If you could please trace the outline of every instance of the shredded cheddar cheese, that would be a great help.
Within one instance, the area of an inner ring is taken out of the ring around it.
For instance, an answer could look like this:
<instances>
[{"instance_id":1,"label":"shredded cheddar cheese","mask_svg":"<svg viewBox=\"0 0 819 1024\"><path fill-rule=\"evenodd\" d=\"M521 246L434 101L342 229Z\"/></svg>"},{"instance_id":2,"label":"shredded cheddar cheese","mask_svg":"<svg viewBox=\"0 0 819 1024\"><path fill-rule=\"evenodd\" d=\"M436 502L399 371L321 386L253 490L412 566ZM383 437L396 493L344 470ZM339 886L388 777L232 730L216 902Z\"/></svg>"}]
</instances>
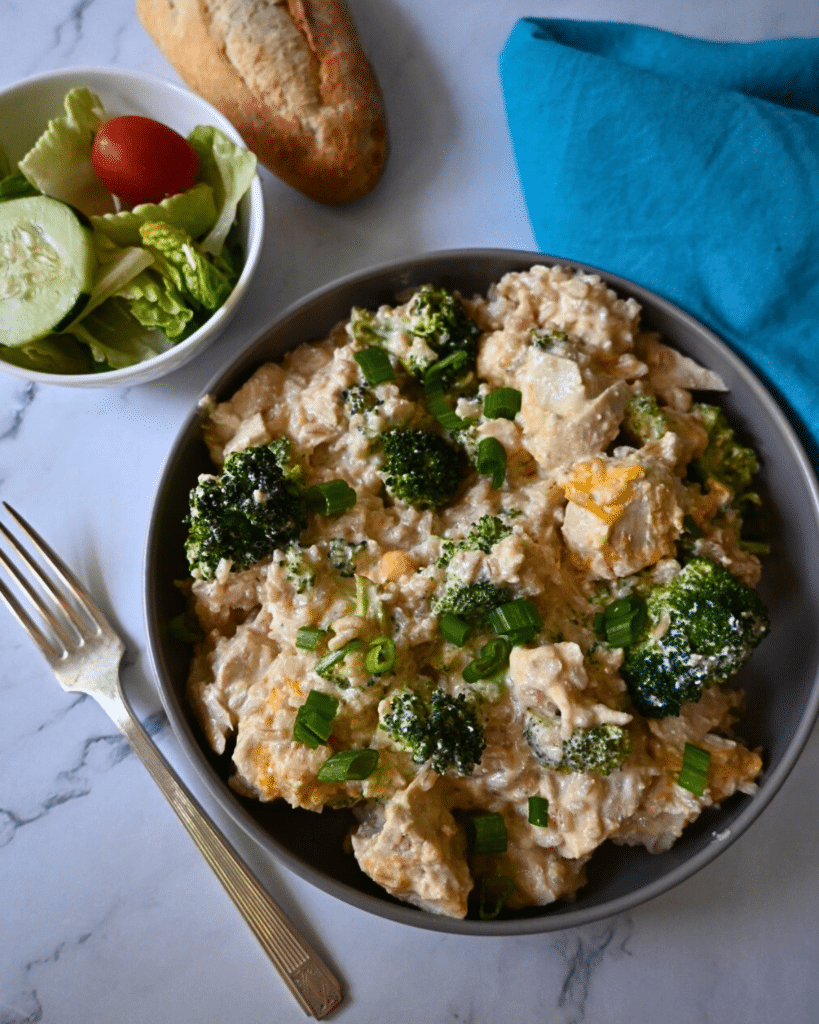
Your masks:
<instances>
[{"instance_id":1,"label":"shredded cheddar cheese","mask_svg":"<svg viewBox=\"0 0 819 1024\"><path fill-rule=\"evenodd\" d=\"M628 502L634 491L634 481L644 476L644 469L638 465L605 467L602 459L596 458L576 466L572 477L564 486L564 492L568 500L591 512L609 525L613 525L622 515ZM604 492L605 496L602 501L596 501L592 494L596 492Z\"/></svg>"}]
</instances>

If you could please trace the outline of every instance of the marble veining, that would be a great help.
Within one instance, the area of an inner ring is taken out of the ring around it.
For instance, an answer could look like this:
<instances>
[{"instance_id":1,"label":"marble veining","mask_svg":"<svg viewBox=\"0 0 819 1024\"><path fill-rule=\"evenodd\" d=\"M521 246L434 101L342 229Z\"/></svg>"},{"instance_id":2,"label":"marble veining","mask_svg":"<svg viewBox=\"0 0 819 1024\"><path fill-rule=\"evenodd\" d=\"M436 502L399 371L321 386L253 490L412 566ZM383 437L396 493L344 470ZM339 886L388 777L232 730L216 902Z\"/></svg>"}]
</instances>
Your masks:
<instances>
[{"instance_id":1,"label":"marble veining","mask_svg":"<svg viewBox=\"0 0 819 1024\"><path fill-rule=\"evenodd\" d=\"M4 416L4 420L0 422L0 442L15 440L24 424L27 409L31 406L37 395L38 385L32 382L24 382L19 389L19 393L13 397L14 403L7 410Z\"/></svg>"},{"instance_id":2,"label":"marble veining","mask_svg":"<svg viewBox=\"0 0 819 1024\"><path fill-rule=\"evenodd\" d=\"M345 210L316 206L264 172L269 228L261 272L228 337L179 372L146 386L92 393L37 386L0 373L0 496L25 514L87 583L126 637L125 684L139 716L175 767L342 977L347 999L332 1019L347 1024L633 1024L639 1021L814 1024L819 994L815 955L819 940L815 780L819 751L815 734L783 790L754 827L705 870L671 892L626 914L570 931L482 941L403 927L370 916L312 887L257 847L211 803L166 720L147 667L140 585L143 546L152 497L166 452L193 403L220 367L289 303L333 278L378 262L428 250L472 246L534 248L507 138L497 73L497 56L516 18L531 15L628 20L704 37L753 39L819 33L819 8L794 0L696 0L684 5L632 0L466 0L348 0L383 87L392 126L393 150L385 178L373 195ZM0 608L0 1024L198 1024L296 1022L305 1018L126 743L91 699L61 691L39 654L4 610ZM1 87L33 73L68 66L112 63L180 81L139 24L132 0L43 0L34 6L0 2Z\"/></svg>"}]
</instances>

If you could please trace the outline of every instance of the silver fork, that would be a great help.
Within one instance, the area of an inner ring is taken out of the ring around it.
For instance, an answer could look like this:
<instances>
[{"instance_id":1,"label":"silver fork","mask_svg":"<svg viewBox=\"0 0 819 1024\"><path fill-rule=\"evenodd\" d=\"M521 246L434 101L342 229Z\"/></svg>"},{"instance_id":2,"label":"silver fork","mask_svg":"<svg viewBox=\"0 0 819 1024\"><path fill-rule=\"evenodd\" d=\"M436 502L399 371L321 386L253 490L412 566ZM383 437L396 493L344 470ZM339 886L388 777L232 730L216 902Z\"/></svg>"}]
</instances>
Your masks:
<instances>
[{"instance_id":1,"label":"silver fork","mask_svg":"<svg viewBox=\"0 0 819 1024\"><path fill-rule=\"evenodd\" d=\"M0 579L0 597L46 658L63 689L80 691L93 696L126 737L249 925L305 1013L323 1020L343 1001L340 983L273 901L243 861L218 832L202 808L148 736L133 713L122 689L118 671L125 645L76 578L44 540L6 502L2 503L40 559L36 560L2 522L0 532L27 571L28 578L0 547L0 564L45 625L48 635L35 623L9 587Z\"/></svg>"}]
</instances>

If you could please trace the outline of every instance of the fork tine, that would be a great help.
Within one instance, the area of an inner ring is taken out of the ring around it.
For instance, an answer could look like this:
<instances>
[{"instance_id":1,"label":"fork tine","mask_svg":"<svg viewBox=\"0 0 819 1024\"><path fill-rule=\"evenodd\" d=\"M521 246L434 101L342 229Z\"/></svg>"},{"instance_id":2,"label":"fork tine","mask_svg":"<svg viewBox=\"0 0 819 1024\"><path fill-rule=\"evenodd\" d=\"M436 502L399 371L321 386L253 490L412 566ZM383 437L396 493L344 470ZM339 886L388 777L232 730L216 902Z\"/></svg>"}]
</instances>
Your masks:
<instances>
[{"instance_id":1,"label":"fork tine","mask_svg":"<svg viewBox=\"0 0 819 1024\"><path fill-rule=\"evenodd\" d=\"M75 629L75 634L72 638L63 626L48 608L28 581L4 552L0 549L0 563L9 575L16 583L20 591L24 593L30 603L55 634L66 649L76 643L80 638L81 634ZM18 556L42 582L43 577L34 564L4 525L0 522L0 532L14 549Z\"/></svg>"},{"instance_id":2,"label":"fork tine","mask_svg":"<svg viewBox=\"0 0 819 1024\"><path fill-rule=\"evenodd\" d=\"M48 661L52 662L60 660L63 652L57 652L13 595L5 584L0 579L0 596L9 610L23 628L27 632Z\"/></svg>"},{"instance_id":3,"label":"fork tine","mask_svg":"<svg viewBox=\"0 0 819 1024\"><path fill-rule=\"evenodd\" d=\"M60 578L70 594L82 607L86 614L88 621L84 623L54 584L8 531L0 525L0 529L7 537L14 547L17 553L27 566L37 577L76 629L80 637L87 633L89 622L96 632L111 632L111 628L99 609L90 598L82 585L58 555L25 519L4 500L3 505L49 567Z\"/></svg>"}]
</instances>

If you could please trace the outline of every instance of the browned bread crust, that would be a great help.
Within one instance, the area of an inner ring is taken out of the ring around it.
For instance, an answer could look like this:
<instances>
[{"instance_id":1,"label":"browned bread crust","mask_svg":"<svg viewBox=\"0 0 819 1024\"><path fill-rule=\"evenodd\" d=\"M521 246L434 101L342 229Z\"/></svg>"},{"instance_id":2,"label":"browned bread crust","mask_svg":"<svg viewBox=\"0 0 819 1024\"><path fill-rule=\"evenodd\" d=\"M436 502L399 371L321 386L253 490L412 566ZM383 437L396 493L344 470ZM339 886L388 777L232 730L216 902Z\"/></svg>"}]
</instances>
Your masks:
<instances>
[{"instance_id":1,"label":"browned bread crust","mask_svg":"<svg viewBox=\"0 0 819 1024\"><path fill-rule=\"evenodd\" d=\"M214 105L232 122L261 162L286 182L313 199L330 204L346 203L368 193L380 178L388 153L388 133L381 92L346 5L340 0L137 0L137 14L148 32L191 89Z\"/></svg>"}]
</instances>

